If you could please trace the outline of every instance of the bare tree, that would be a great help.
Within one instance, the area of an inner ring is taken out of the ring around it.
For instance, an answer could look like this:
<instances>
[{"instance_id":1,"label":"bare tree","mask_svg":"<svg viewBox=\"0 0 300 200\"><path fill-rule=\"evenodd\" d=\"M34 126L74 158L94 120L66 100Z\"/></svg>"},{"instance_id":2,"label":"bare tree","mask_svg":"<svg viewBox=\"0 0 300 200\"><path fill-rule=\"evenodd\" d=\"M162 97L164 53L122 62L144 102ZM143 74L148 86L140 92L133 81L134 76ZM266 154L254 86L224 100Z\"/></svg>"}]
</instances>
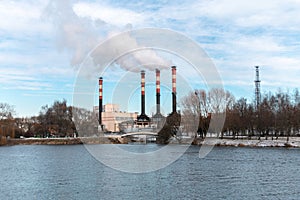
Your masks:
<instances>
[{"instance_id":1,"label":"bare tree","mask_svg":"<svg viewBox=\"0 0 300 200\"><path fill-rule=\"evenodd\" d=\"M300 94L297 88L292 95L288 92L283 92L280 90L275 94L269 93L265 94L257 110L254 103L248 103L244 97L236 101L233 95L229 92L219 88L213 88L207 93L203 90L197 90L191 93L182 99L181 103L184 117L183 121L193 121L195 117L199 117L198 130L198 134L205 136L208 128L208 124L214 120L219 120L218 116L226 113L225 123L221 135L222 138L224 133L233 136L234 139L240 135L245 136L248 134L249 139L256 134L260 139L264 136L266 140L270 136L278 138L278 136L282 136L286 137L288 142L291 136L299 135L300 127ZM187 129L193 130L194 126L188 124ZM212 118L208 118L209 113L212 113ZM208 132L215 132L212 127Z\"/></svg>"},{"instance_id":2,"label":"bare tree","mask_svg":"<svg viewBox=\"0 0 300 200\"><path fill-rule=\"evenodd\" d=\"M299 135L300 125L300 94L298 89L295 89L294 93L293 97L294 96L293 113L292 121L293 125L293 129L294 135Z\"/></svg>"},{"instance_id":3,"label":"bare tree","mask_svg":"<svg viewBox=\"0 0 300 200\"><path fill-rule=\"evenodd\" d=\"M181 99L182 115L183 115L182 120L183 125L184 123L184 132L196 136L196 132L198 124L199 118L202 114L201 113L201 107L200 102L201 102L197 92L190 92L189 94Z\"/></svg>"},{"instance_id":4,"label":"bare tree","mask_svg":"<svg viewBox=\"0 0 300 200\"><path fill-rule=\"evenodd\" d=\"M15 110L13 106L8 104L9 103L0 103L0 120L7 119L13 119L13 116L16 114Z\"/></svg>"},{"instance_id":5,"label":"bare tree","mask_svg":"<svg viewBox=\"0 0 300 200\"><path fill-rule=\"evenodd\" d=\"M212 88L208 93L204 90L196 90L193 92L191 92L181 100L182 111L183 115L183 121L188 121L185 123L185 131L189 132L194 131L195 133L195 127L198 134L203 138L205 138L208 131L209 125L211 120L215 120L217 121L222 119L229 108L232 108L234 101L234 96L229 92L219 88ZM218 132L222 129L216 126L211 128L210 132ZM199 122L195 124L195 121ZM197 129L195 125L199 127ZM213 119L211 118L213 115ZM190 122L191 124L187 123Z\"/></svg>"},{"instance_id":6,"label":"bare tree","mask_svg":"<svg viewBox=\"0 0 300 200\"><path fill-rule=\"evenodd\" d=\"M263 136L267 139L270 133L272 128L274 125L274 121L273 119L274 115L272 111L272 107L271 100L270 96L265 95L260 106L260 114L259 129L261 134L260 137Z\"/></svg>"},{"instance_id":7,"label":"bare tree","mask_svg":"<svg viewBox=\"0 0 300 200\"><path fill-rule=\"evenodd\" d=\"M209 124L211 117L210 113L211 109L211 107L208 102L208 96L206 91L204 90L196 90L193 92L191 92L186 96L181 99L182 113L183 115L182 119L182 123L184 124L184 131L191 134L195 136L200 135L201 139L205 137L208 131Z\"/></svg>"},{"instance_id":8,"label":"bare tree","mask_svg":"<svg viewBox=\"0 0 300 200\"><path fill-rule=\"evenodd\" d=\"M248 114L248 108L247 99L243 98L241 98L234 103L232 107L227 107L225 124L223 130L223 132L225 132L230 135L232 134L234 138L240 134L241 135L245 135L248 129L248 118L247 120ZM223 133L222 136L223 138Z\"/></svg>"},{"instance_id":9,"label":"bare tree","mask_svg":"<svg viewBox=\"0 0 300 200\"><path fill-rule=\"evenodd\" d=\"M98 131L97 132L98 123L98 119L97 115L93 112L83 108L72 107L73 113L73 121L75 122L77 131L79 135L79 136L84 137L90 136L97 135Z\"/></svg>"},{"instance_id":10,"label":"bare tree","mask_svg":"<svg viewBox=\"0 0 300 200\"><path fill-rule=\"evenodd\" d=\"M210 106L210 112L213 113L225 113L227 108L232 108L233 104L235 100L234 96L228 91L223 90L225 89L219 88L212 88L208 93L208 103Z\"/></svg>"}]
</instances>

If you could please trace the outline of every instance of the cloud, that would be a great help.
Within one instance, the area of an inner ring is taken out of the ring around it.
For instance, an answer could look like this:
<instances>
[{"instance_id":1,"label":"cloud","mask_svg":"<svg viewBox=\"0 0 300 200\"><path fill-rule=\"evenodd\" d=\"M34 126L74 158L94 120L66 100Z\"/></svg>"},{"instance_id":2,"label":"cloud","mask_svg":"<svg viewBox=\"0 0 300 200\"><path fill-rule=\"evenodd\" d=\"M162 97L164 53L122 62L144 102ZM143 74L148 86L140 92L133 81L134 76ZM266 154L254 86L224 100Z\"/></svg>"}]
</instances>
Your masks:
<instances>
[{"instance_id":1,"label":"cloud","mask_svg":"<svg viewBox=\"0 0 300 200\"><path fill-rule=\"evenodd\" d=\"M63 1L53 0L49 4L45 10L45 15L47 16L55 22L58 36L58 43L61 48L71 51L73 55L71 61L71 65L76 66L81 65L88 54L93 49L102 41L110 36L120 32L120 25L125 28L130 28L130 23L138 23L139 21L143 21L143 17L139 14L126 9L116 8L99 4ZM160 65L165 65L170 64L161 58L151 49L130 52L130 56L121 58L116 61L122 69L133 71L138 71L137 66L143 65L145 62ZM125 34L122 39L122 41L111 41L109 45L109 49L118 49L118 51L130 50L134 49L143 48L143 46L138 45L138 42L130 34ZM104 28L107 24L113 29L108 32L99 29ZM104 38L98 36L100 30L104 36ZM94 70L89 72L94 74ZM100 58L94 58L95 61ZM97 61L93 63L97 65ZM112 55L106 55L110 57Z\"/></svg>"},{"instance_id":2,"label":"cloud","mask_svg":"<svg viewBox=\"0 0 300 200\"><path fill-rule=\"evenodd\" d=\"M29 35L34 35L43 33L45 34L49 32L49 24L45 23L46 22L41 21L41 11L44 6L44 1L40 1L1 1L0 8L0 18L3 20L0 20L0 34L12 37L20 36L25 37Z\"/></svg>"},{"instance_id":3,"label":"cloud","mask_svg":"<svg viewBox=\"0 0 300 200\"><path fill-rule=\"evenodd\" d=\"M293 26L299 24L299 12L300 5L299 1L293 0L282 1L280 0L268 0L260 1L256 0L250 1L243 0L239 1L231 0L214 0L210 1L202 1L195 4L193 10L198 10L198 13L211 19L214 19L220 21L227 21L231 24L243 27L258 26L263 26L279 28L278 26L284 27Z\"/></svg>"},{"instance_id":4,"label":"cloud","mask_svg":"<svg viewBox=\"0 0 300 200\"><path fill-rule=\"evenodd\" d=\"M73 70L67 67L67 68L51 66L45 66L37 67L33 66L19 67L15 67L9 66L11 67L0 67L0 89L16 91L14 90L37 90L41 91L57 89L62 89L57 86L65 81L69 81L73 78L75 74Z\"/></svg>"},{"instance_id":5,"label":"cloud","mask_svg":"<svg viewBox=\"0 0 300 200\"><path fill-rule=\"evenodd\" d=\"M288 48L282 45L281 45L277 42L272 37L264 36L260 37L250 36L245 36L247 37L238 38L237 37L235 41L233 41L233 45L237 45L237 48L240 49L251 51L260 52L265 52L270 53L286 51L287 49Z\"/></svg>"},{"instance_id":6,"label":"cloud","mask_svg":"<svg viewBox=\"0 0 300 200\"><path fill-rule=\"evenodd\" d=\"M241 0L180 1L176 0L171 2L142 0L138 2L105 0L100 2L71 0L67 1L21 0L19 1L2 1L0 5L0 68L0 74L1 88L5 87L13 89L17 84L24 85L24 89L38 89L38 84L43 89L49 91L62 89L63 81L72 79L77 68L84 59L87 53L100 42L120 32L136 28L153 27L172 29L186 35L199 43L215 63L226 85L230 86L234 90L238 87L246 88L244 95L253 96L252 88L254 77L254 65L261 65L262 88L272 90L278 87L299 87L300 45L300 0L266 0L262 1L256 0L251 1ZM137 65L153 63L160 63L169 64L159 52L143 50L127 54L118 60L117 64L130 71L138 71ZM141 49L140 44L128 35L122 43L124 50L128 47ZM113 75L118 73L118 67L108 72ZM192 77L192 72L185 72ZM74 68L69 67L70 63Z\"/></svg>"},{"instance_id":7,"label":"cloud","mask_svg":"<svg viewBox=\"0 0 300 200\"><path fill-rule=\"evenodd\" d=\"M72 8L72 2L65 0L51 0L45 9L43 15L47 18L52 21L55 26L57 37L57 44L60 49L70 51L72 54L71 65L76 66L80 65L89 51L100 41L99 36L95 27L92 22L88 19L81 18L76 14Z\"/></svg>"},{"instance_id":8,"label":"cloud","mask_svg":"<svg viewBox=\"0 0 300 200\"><path fill-rule=\"evenodd\" d=\"M107 24L118 27L123 27L127 25L128 24L135 24L135 25L144 23L145 19L145 16L132 10L122 8L114 7L107 5L105 5L102 3L80 2L78 2L73 5L73 9L76 14L80 17L87 17L92 19L93 20L100 20L102 23Z\"/></svg>"}]
</instances>

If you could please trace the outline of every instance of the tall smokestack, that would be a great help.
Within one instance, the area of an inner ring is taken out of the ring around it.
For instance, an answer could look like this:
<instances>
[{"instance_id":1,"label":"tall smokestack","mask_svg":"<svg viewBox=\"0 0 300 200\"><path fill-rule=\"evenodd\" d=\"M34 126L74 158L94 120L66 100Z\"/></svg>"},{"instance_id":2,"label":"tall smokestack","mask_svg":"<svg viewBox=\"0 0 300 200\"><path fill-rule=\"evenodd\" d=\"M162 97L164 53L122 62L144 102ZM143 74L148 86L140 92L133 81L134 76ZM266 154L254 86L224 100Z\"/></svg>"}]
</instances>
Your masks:
<instances>
[{"instance_id":1,"label":"tall smokestack","mask_svg":"<svg viewBox=\"0 0 300 200\"><path fill-rule=\"evenodd\" d=\"M176 104L177 106L176 101L176 66L172 66L172 113L176 113Z\"/></svg>"},{"instance_id":2,"label":"tall smokestack","mask_svg":"<svg viewBox=\"0 0 300 200\"><path fill-rule=\"evenodd\" d=\"M138 123L139 121L141 125L145 125L150 122L150 118L145 114L145 72L143 69L141 72L141 114L137 117Z\"/></svg>"},{"instance_id":3,"label":"tall smokestack","mask_svg":"<svg viewBox=\"0 0 300 200\"><path fill-rule=\"evenodd\" d=\"M158 131L164 126L165 120L164 116L160 113L160 70L158 69L156 69L156 113L153 117L152 120L153 118L153 120L156 124L157 131Z\"/></svg>"},{"instance_id":4,"label":"tall smokestack","mask_svg":"<svg viewBox=\"0 0 300 200\"><path fill-rule=\"evenodd\" d=\"M156 69L156 110L157 114L160 114L160 70L158 69Z\"/></svg>"},{"instance_id":5,"label":"tall smokestack","mask_svg":"<svg viewBox=\"0 0 300 200\"><path fill-rule=\"evenodd\" d=\"M145 115L145 72L143 69L141 72L141 115Z\"/></svg>"},{"instance_id":6,"label":"tall smokestack","mask_svg":"<svg viewBox=\"0 0 300 200\"><path fill-rule=\"evenodd\" d=\"M99 77L99 124L102 128L102 113L103 109L102 111L103 107L103 78L101 77Z\"/></svg>"}]
</instances>

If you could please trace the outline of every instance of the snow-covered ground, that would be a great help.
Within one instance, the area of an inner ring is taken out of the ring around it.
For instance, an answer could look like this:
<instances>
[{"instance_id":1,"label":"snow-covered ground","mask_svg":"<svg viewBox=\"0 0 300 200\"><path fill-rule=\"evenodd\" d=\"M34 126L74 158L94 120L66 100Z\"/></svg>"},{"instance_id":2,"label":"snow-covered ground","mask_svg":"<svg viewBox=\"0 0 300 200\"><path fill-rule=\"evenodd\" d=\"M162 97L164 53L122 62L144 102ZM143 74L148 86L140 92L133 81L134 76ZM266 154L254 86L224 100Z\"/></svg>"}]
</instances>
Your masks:
<instances>
[{"instance_id":1,"label":"snow-covered ground","mask_svg":"<svg viewBox=\"0 0 300 200\"><path fill-rule=\"evenodd\" d=\"M296 137L291 137L287 143L287 141L286 137L281 137L273 140L270 138L267 139L269 140L265 140L265 138L261 138L261 140L253 139L254 140L244 139L235 139L237 140L229 139L207 138L203 141L200 142L200 146L202 143L202 145L225 146L247 147L289 147L300 148L300 138Z\"/></svg>"}]
</instances>

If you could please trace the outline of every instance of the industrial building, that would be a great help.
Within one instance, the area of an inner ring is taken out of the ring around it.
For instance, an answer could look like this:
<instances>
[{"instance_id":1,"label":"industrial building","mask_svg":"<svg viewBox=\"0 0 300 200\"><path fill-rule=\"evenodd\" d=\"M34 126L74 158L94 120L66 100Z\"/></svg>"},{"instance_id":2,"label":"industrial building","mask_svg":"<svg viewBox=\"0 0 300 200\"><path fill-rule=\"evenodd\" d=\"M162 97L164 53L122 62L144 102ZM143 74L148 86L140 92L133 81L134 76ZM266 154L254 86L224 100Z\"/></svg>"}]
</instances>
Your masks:
<instances>
[{"instance_id":1,"label":"industrial building","mask_svg":"<svg viewBox=\"0 0 300 200\"><path fill-rule=\"evenodd\" d=\"M148 117L145 111L145 72L143 69L141 72L141 112L138 116L137 112L133 113L121 112L118 105L114 104L107 104L103 106L103 79L101 76L99 79L99 106L94 106L94 112L98 113L99 119L99 126L101 129L101 131L105 131L118 132L122 130L130 128L130 129L141 128L151 128L153 127L158 128L162 127L165 121L165 117L161 114L160 109L160 70L156 68L156 114L152 118ZM176 100L176 67L172 65L172 113L176 113L176 109L177 105Z\"/></svg>"},{"instance_id":2,"label":"industrial building","mask_svg":"<svg viewBox=\"0 0 300 200\"><path fill-rule=\"evenodd\" d=\"M102 121L103 131L114 132L119 132L120 130L120 123L127 121L133 122L137 118L138 114L137 112L133 113L126 112L124 111L120 111L119 105L115 104L104 104L102 110L102 117L101 115ZM95 106L94 108L94 112L97 113L99 113L99 106Z\"/></svg>"}]
</instances>

